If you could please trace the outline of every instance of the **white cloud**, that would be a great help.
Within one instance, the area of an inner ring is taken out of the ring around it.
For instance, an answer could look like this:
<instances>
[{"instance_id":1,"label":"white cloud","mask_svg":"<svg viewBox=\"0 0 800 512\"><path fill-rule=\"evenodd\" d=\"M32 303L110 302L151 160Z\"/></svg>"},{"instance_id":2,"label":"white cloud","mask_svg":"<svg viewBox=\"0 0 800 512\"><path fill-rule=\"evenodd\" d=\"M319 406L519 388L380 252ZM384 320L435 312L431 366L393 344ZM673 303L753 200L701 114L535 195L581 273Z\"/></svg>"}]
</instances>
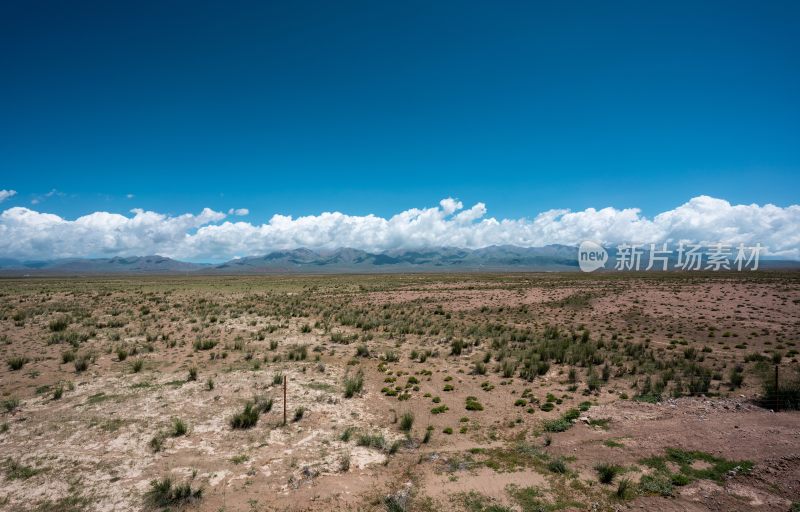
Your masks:
<instances>
[{"instance_id":1,"label":"white cloud","mask_svg":"<svg viewBox=\"0 0 800 512\"><path fill-rule=\"evenodd\" d=\"M249 209L245 208L241 208L237 209L232 208L228 210L228 214L231 215L241 216L245 216L249 214Z\"/></svg>"},{"instance_id":2,"label":"white cloud","mask_svg":"<svg viewBox=\"0 0 800 512\"><path fill-rule=\"evenodd\" d=\"M226 214L207 209L196 215L171 216L138 209L132 210L132 216L98 212L71 220L21 207L8 208L0 216L0 257L41 258L160 254L181 259L224 260L235 256L263 254L273 250L305 247L316 249L351 247L372 251L440 246L475 248L503 244L541 246L554 243L576 245L587 239L613 244L628 242L652 243L686 241L705 243L762 244L771 253L800 260L800 206L734 205L721 199L700 195L673 209L649 218L642 215L640 209L592 208L581 211L547 210L532 218L500 219L487 216L487 207L481 202L465 210L460 201L449 198L442 200L437 207L405 210L387 219L373 215L355 216L334 212L296 218L277 214L264 224L225 220ZM228 215L245 215L246 209L231 209Z\"/></svg>"},{"instance_id":3,"label":"white cloud","mask_svg":"<svg viewBox=\"0 0 800 512\"><path fill-rule=\"evenodd\" d=\"M134 194L128 193L127 195L126 193L126 198L128 199L132 199L136 196Z\"/></svg>"},{"instance_id":4,"label":"white cloud","mask_svg":"<svg viewBox=\"0 0 800 512\"><path fill-rule=\"evenodd\" d=\"M3 189L1 190L0 191L0 203L3 202L18 193L14 190L7 190Z\"/></svg>"},{"instance_id":5,"label":"white cloud","mask_svg":"<svg viewBox=\"0 0 800 512\"><path fill-rule=\"evenodd\" d=\"M449 215L458 210L463 209L463 203L455 199L451 198L442 199L439 203L445 215Z\"/></svg>"},{"instance_id":6,"label":"white cloud","mask_svg":"<svg viewBox=\"0 0 800 512\"><path fill-rule=\"evenodd\" d=\"M31 205L35 205L39 204L45 200L55 196L62 197L66 195L55 188L44 194L35 196L31 201Z\"/></svg>"}]
</instances>

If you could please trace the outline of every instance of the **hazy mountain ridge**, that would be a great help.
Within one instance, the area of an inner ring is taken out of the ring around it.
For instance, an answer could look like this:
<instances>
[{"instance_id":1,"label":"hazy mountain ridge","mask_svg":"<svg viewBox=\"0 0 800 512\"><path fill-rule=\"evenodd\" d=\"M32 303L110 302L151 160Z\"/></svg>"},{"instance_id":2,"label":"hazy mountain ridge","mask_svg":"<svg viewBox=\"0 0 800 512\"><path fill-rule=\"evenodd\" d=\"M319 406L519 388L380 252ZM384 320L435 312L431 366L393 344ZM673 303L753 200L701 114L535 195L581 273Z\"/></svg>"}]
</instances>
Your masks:
<instances>
[{"instance_id":1,"label":"hazy mountain ridge","mask_svg":"<svg viewBox=\"0 0 800 512\"><path fill-rule=\"evenodd\" d=\"M244 274L290 273L331 273L489 271L578 271L577 247L561 245L527 248L510 245L502 245L475 249L465 249L450 247L415 249L399 249L374 253L352 248L316 251L305 248L275 251L264 255L239 258L218 264L184 262L159 255L103 258L72 258L43 261L23 261L0 257L0 275L71 275L94 274ZM762 260L761 268L800 268L800 261ZM642 270L648 261L642 257ZM615 251L611 250L609 256L613 259ZM608 270L612 270L614 265L608 264Z\"/></svg>"},{"instance_id":2,"label":"hazy mountain ridge","mask_svg":"<svg viewBox=\"0 0 800 512\"><path fill-rule=\"evenodd\" d=\"M23 261L11 259L0 259L0 271L4 272L29 273L33 274L42 273L170 273L191 272L210 267L211 265L184 262L157 255L143 256L103 258L70 258L40 261Z\"/></svg>"},{"instance_id":3,"label":"hazy mountain ridge","mask_svg":"<svg viewBox=\"0 0 800 512\"><path fill-rule=\"evenodd\" d=\"M0 260L0 274L27 274L31 275L73 273L77 274L126 273L138 274L161 273L294 273L423 271L528 269L533 270L577 270L577 248L564 246L550 246L539 248L525 248L513 246L493 246L475 250L447 247L407 250L394 250L374 253L352 248L346 248L324 251L316 251L305 248L276 251L263 255L238 258L219 264L193 263L180 261L158 255L134 257L92 258L73 258L42 261L23 261L5 258Z\"/></svg>"},{"instance_id":4,"label":"hazy mountain ridge","mask_svg":"<svg viewBox=\"0 0 800 512\"><path fill-rule=\"evenodd\" d=\"M475 250L446 247L408 250L394 250L378 253L349 248L318 252L305 249L278 251L262 256L240 258L212 267L206 271L215 272L250 273L267 272L374 272L428 270L494 270L511 269L550 270L577 270L577 248L562 246L551 246L540 248L524 248L512 246L493 246Z\"/></svg>"}]
</instances>

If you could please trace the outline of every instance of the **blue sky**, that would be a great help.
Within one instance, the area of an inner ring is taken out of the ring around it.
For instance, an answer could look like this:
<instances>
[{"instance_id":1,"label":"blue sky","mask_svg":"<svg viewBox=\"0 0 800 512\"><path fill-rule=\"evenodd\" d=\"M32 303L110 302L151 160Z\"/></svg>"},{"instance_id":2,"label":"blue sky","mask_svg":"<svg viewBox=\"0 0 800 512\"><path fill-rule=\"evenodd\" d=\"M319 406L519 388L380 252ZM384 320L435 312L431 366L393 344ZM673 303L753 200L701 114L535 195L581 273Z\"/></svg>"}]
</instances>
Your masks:
<instances>
[{"instance_id":1,"label":"blue sky","mask_svg":"<svg viewBox=\"0 0 800 512\"><path fill-rule=\"evenodd\" d=\"M411 207L435 206L442 197L458 197L467 204L483 201L491 214L506 218L532 216L548 208L637 207L652 215L703 194L739 203L794 205L800 185L800 4L793 2L434 2L285 2L222 3L182 2L9 2L0 5L0 112L0 187L18 191L5 205L27 206L38 195L36 209L71 218L98 210L125 213L136 207L172 214L246 207L253 222L263 222L276 212L297 215L334 211L387 216Z\"/></svg>"},{"instance_id":2,"label":"blue sky","mask_svg":"<svg viewBox=\"0 0 800 512\"><path fill-rule=\"evenodd\" d=\"M796 2L240 2L9 2L0 3L0 257L29 258L158 254L198 260L262 253L276 248L353 246L373 250L440 244L462 245L576 243L586 238L604 241L716 240L769 244L777 254L800 259L800 30L800 4ZM247 209L248 215L230 215L230 209Z\"/></svg>"}]
</instances>

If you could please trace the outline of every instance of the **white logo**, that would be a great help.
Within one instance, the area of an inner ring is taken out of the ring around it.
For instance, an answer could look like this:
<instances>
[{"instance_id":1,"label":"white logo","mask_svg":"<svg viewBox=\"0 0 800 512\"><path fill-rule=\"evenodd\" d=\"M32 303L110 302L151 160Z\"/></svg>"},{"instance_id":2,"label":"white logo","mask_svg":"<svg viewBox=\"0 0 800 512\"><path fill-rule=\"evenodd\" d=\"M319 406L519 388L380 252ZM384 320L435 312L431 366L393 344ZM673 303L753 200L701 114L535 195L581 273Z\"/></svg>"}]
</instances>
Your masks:
<instances>
[{"instance_id":1,"label":"white logo","mask_svg":"<svg viewBox=\"0 0 800 512\"><path fill-rule=\"evenodd\" d=\"M591 272L603 267L608 260L608 252L599 244L592 241L585 241L580 244L578 254L578 260L580 269L584 272Z\"/></svg>"}]
</instances>

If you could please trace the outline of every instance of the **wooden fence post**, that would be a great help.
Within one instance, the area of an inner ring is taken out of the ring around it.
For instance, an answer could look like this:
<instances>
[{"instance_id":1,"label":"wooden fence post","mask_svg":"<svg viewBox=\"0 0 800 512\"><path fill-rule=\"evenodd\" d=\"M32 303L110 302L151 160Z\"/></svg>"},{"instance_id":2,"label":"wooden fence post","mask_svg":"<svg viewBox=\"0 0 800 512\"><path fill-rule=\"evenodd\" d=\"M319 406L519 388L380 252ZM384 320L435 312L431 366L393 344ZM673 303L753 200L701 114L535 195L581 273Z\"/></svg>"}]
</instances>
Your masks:
<instances>
[{"instance_id":1,"label":"wooden fence post","mask_svg":"<svg viewBox=\"0 0 800 512\"><path fill-rule=\"evenodd\" d=\"M283 384L283 425L285 426L287 422L287 399L286 401L287 393L287 377L288 376L284 375Z\"/></svg>"}]
</instances>

